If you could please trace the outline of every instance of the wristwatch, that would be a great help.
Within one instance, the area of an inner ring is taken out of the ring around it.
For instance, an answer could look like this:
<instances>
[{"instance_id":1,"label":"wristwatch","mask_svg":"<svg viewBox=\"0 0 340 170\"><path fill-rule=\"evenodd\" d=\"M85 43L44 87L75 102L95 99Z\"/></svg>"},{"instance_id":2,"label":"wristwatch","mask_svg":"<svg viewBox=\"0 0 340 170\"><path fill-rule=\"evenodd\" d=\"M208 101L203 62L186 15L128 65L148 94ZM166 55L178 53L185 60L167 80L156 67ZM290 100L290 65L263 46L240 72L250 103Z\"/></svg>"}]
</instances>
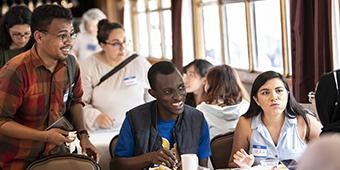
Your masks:
<instances>
[{"instance_id":1,"label":"wristwatch","mask_svg":"<svg viewBox=\"0 0 340 170\"><path fill-rule=\"evenodd\" d=\"M80 136L83 135L87 135L85 136L89 137L89 135L87 131L88 130L81 130L77 132L77 137L80 141Z\"/></svg>"}]
</instances>

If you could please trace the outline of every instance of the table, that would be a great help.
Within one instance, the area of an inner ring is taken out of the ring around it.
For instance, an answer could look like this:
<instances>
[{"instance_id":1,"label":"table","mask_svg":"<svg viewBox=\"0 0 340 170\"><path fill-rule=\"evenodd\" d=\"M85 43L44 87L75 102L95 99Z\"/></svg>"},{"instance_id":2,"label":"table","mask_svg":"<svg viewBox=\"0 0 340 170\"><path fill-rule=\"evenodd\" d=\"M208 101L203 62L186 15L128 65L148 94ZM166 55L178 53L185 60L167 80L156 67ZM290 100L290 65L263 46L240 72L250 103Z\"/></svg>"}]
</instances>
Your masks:
<instances>
[{"instance_id":1,"label":"table","mask_svg":"<svg viewBox=\"0 0 340 170\"><path fill-rule=\"evenodd\" d=\"M110 150L109 146L111 139L118 134L119 134L119 130L117 129L106 129L104 130L96 130L98 131L89 132L90 137L89 139L92 143L97 149L100 154L100 159L99 164L102 170L110 170L110 162L111 158L109 148ZM81 154L81 151L79 141L77 138L76 140L71 143L70 146L71 149L69 150L73 151L76 146L78 150L78 154Z\"/></svg>"},{"instance_id":2,"label":"table","mask_svg":"<svg viewBox=\"0 0 340 170\"><path fill-rule=\"evenodd\" d=\"M110 162L111 158L109 148L110 150L109 146L111 139L118 134L119 134L119 130L113 130L107 129L109 130L98 130L90 133L90 141L95 145L99 152L101 156L99 163L99 166L100 164L102 170L110 170Z\"/></svg>"}]
</instances>

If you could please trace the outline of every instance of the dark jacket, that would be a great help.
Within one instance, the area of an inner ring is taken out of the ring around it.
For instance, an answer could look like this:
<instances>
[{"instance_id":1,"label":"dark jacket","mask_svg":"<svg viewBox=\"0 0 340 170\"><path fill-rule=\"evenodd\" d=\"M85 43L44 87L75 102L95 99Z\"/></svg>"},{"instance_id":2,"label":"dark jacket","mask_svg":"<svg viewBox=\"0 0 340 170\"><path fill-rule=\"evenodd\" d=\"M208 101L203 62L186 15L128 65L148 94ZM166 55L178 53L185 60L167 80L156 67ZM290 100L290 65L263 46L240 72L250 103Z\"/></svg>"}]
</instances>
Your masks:
<instances>
[{"instance_id":1,"label":"dark jacket","mask_svg":"<svg viewBox=\"0 0 340 170\"><path fill-rule=\"evenodd\" d=\"M135 144L135 156L140 155L146 153L160 150L162 147L162 140L157 130L157 111L156 100L137 107L131 110L127 113L127 117L131 126L132 132L134 136ZM198 151L201 132L201 128L204 122L204 118L203 113L189 106L185 105L184 108L184 112L178 117L175 128L173 131L173 138L177 144L177 149L179 154L193 153L197 154Z\"/></svg>"}]
</instances>

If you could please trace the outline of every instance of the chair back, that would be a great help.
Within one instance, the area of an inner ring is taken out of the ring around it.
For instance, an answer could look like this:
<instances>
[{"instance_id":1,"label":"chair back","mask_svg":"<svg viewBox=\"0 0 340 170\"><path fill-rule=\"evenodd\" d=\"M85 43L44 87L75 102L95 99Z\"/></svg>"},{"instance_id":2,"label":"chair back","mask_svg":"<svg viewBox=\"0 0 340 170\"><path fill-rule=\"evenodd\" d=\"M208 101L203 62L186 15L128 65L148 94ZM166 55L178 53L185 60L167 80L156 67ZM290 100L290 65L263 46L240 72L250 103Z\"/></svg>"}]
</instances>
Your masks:
<instances>
[{"instance_id":1,"label":"chair back","mask_svg":"<svg viewBox=\"0 0 340 170\"><path fill-rule=\"evenodd\" d=\"M61 154L59 155L50 155L37 160L30 163L26 170L74 170L78 169L85 170L99 170L101 169L99 165L93 159L89 157L84 155L74 154Z\"/></svg>"},{"instance_id":2,"label":"chair back","mask_svg":"<svg viewBox=\"0 0 340 170\"><path fill-rule=\"evenodd\" d=\"M115 136L114 136L110 142L109 147L110 154L111 158L110 163L110 169L119 169L115 163L115 149L118 139L119 134Z\"/></svg>"},{"instance_id":3,"label":"chair back","mask_svg":"<svg viewBox=\"0 0 340 170\"><path fill-rule=\"evenodd\" d=\"M229 158L232 150L234 132L227 132L229 133L219 135L214 137L211 141L210 143L211 151L212 153L210 157L212 165L213 165L214 169L223 169L228 167Z\"/></svg>"},{"instance_id":4,"label":"chair back","mask_svg":"<svg viewBox=\"0 0 340 170\"><path fill-rule=\"evenodd\" d=\"M111 140L109 145L109 149L110 155L113 160L114 157L115 147L117 143L118 139L118 136L120 135L118 135L114 136Z\"/></svg>"}]
</instances>

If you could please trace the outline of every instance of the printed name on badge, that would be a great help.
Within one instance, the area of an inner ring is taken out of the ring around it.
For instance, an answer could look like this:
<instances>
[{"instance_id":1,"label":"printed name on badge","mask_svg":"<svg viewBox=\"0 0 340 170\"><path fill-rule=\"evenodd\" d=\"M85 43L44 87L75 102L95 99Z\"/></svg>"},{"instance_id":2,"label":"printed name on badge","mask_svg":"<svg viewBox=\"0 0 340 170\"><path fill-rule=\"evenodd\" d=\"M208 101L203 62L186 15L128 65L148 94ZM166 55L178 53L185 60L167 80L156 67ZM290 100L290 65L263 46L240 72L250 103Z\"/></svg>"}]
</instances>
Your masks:
<instances>
[{"instance_id":1,"label":"printed name on badge","mask_svg":"<svg viewBox=\"0 0 340 170\"><path fill-rule=\"evenodd\" d=\"M136 76L133 75L131 76L124 77L124 82L125 86L129 86L136 85L138 83L137 80Z\"/></svg>"}]
</instances>

